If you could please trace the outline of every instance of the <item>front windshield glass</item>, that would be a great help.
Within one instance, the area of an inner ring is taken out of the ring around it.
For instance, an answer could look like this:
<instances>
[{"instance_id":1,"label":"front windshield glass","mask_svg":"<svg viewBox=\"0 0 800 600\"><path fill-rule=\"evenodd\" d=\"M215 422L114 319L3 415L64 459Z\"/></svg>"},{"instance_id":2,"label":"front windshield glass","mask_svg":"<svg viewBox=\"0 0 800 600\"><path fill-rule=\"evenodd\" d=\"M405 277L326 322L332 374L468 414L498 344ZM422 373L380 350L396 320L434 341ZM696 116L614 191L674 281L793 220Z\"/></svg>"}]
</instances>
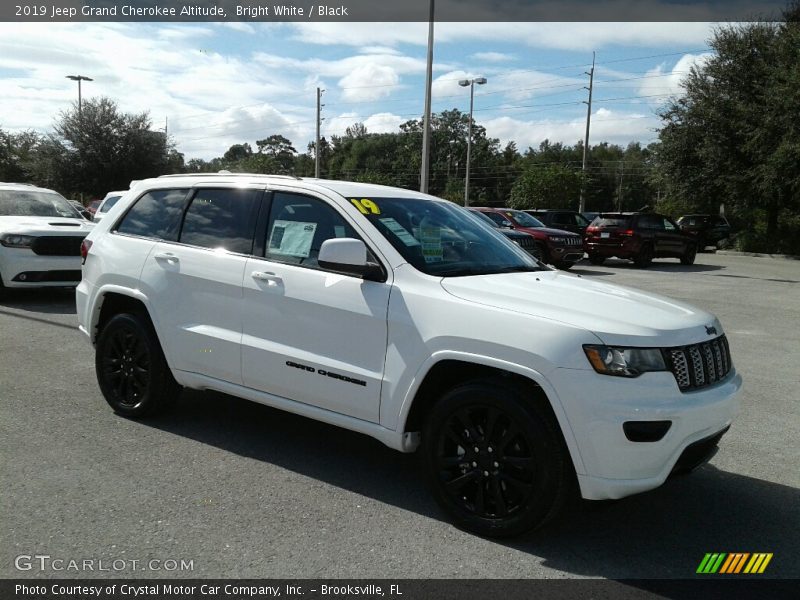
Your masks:
<instances>
[{"instance_id":1,"label":"front windshield glass","mask_svg":"<svg viewBox=\"0 0 800 600\"><path fill-rule=\"evenodd\" d=\"M394 198L350 198L351 202L412 266L429 275L447 277L544 270L533 258L503 236L481 223L466 210L451 203L424 199Z\"/></svg>"},{"instance_id":2,"label":"front windshield glass","mask_svg":"<svg viewBox=\"0 0 800 600\"><path fill-rule=\"evenodd\" d=\"M517 210L507 210L502 213L513 219L519 226L526 227L538 228L545 227L543 223L534 217L524 212Z\"/></svg>"},{"instance_id":3,"label":"front windshield glass","mask_svg":"<svg viewBox=\"0 0 800 600\"><path fill-rule=\"evenodd\" d=\"M53 217L83 219L79 212L64 198L60 194L27 190L0 190L0 216L30 216Z\"/></svg>"}]
</instances>

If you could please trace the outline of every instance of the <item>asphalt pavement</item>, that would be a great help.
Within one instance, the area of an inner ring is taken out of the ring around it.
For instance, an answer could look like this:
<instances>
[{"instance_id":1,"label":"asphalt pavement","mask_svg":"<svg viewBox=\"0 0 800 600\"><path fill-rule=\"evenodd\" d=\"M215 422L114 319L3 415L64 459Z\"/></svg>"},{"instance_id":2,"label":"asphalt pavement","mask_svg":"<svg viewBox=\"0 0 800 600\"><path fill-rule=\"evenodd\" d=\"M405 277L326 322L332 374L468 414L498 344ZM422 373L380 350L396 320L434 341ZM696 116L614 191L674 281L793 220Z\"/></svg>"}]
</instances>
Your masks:
<instances>
[{"instance_id":1,"label":"asphalt pavement","mask_svg":"<svg viewBox=\"0 0 800 600\"><path fill-rule=\"evenodd\" d=\"M712 461L692 474L671 479L658 490L614 502L578 503L560 522L523 539L501 542L480 538L451 527L424 488L414 456L400 454L367 437L217 393L183 392L175 412L142 422L116 417L100 395L95 379L93 349L78 331L73 292L62 290L16 293L0 305L0 577L389 578L690 578L706 552L770 552L775 554L764 576L800 578L800 261L700 254L694 266L681 266L676 260L658 260L646 271L614 259L599 268L583 261L572 270L577 275L640 288L685 300L716 313L727 332L736 366L744 378L743 409ZM90 560L94 570L69 570L70 561Z\"/></svg>"}]
</instances>

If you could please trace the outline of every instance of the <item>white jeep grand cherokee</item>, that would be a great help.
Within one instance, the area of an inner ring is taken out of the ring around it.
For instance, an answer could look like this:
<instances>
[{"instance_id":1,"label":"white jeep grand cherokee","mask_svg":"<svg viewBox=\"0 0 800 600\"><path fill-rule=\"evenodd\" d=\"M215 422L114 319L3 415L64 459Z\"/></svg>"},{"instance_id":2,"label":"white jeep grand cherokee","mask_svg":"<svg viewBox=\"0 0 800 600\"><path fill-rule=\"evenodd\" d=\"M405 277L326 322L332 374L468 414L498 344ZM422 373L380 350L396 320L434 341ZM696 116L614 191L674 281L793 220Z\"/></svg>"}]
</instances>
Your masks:
<instances>
[{"instance_id":1,"label":"white jeep grand cherokee","mask_svg":"<svg viewBox=\"0 0 800 600\"><path fill-rule=\"evenodd\" d=\"M28 184L0 183L0 295L8 288L23 288L57 286L75 286L81 280L81 265L80 248L83 240L93 226L66 199L56 192Z\"/></svg>"},{"instance_id":2,"label":"white jeep grand cherokee","mask_svg":"<svg viewBox=\"0 0 800 600\"><path fill-rule=\"evenodd\" d=\"M534 528L554 516L576 484L585 499L617 498L658 487L674 470L692 468L709 456L734 417L741 380L734 368L720 322L709 313L663 297L549 270L462 208L446 201L411 191L365 184L274 176L213 174L162 177L137 183L85 240L83 278L76 291L80 327L96 346L96 372L103 395L118 414L136 418L163 409L175 400L180 386L220 391L365 433L400 451L419 450L436 499L459 526L487 535L512 535Z\"/></svg>"}]
</instances>

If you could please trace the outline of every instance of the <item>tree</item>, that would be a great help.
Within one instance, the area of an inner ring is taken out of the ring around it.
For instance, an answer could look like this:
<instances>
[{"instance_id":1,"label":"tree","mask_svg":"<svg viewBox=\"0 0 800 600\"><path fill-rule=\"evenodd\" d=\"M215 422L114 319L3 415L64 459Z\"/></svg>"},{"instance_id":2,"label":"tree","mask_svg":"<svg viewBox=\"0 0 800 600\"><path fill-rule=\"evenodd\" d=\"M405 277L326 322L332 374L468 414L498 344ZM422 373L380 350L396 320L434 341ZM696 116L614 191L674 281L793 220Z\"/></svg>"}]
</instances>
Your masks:
<instances>
[{"instance_id":1,"label":"tree","mask_svg":"<svg viewBox=\"0 0 800 600\"><path fill-rule=\"evenodd\" d=\"M513 208L524 209L542 208L544 207L577 209L577 205L583 179L580 171L560 164L531 165L516 181L512 189L510 204Z\"/></svg>"},{"instance_id":2,"label":"tree","mask_svg":"<svg viewBox=\"0 0 800 600\"><path fill-rule=\"evenodd\" d=\"M147 113L133 114L121 113L113 100L106 98L84 100L80 114L76 106L62 114L54 127L54 132L40 143L33 169L38 182L54 187L66 193L80 192L98 196L115 189L127 189L130 181L164 174L175 168L182 168L184 158L176 152L165 134L151 129L151 122Z\"/></svg>"},{"instance_id":3,"label":"tree","mask_svg":"<svg viewBox=\"0 0 800 600\"><path fill-rule=\"evenodd\" d=\"M714 33L709 45L716 51L702 66L693 67L683 83L686 95L670 103L661 114L664 125L659 135L661 144L657 154L659 166L670 197L676 197L704 212L715 212L721 202L734 216L764 224L762 242L767 250L774 251L782 244L779 229L780 214L794 215L800 206L800 129L795 115L800 114L800 71L798 9L795 4L787 13L785 23L751 23L719 27ZM797 238L793 232L783 237Z\"/></svg>"}]
</instances>

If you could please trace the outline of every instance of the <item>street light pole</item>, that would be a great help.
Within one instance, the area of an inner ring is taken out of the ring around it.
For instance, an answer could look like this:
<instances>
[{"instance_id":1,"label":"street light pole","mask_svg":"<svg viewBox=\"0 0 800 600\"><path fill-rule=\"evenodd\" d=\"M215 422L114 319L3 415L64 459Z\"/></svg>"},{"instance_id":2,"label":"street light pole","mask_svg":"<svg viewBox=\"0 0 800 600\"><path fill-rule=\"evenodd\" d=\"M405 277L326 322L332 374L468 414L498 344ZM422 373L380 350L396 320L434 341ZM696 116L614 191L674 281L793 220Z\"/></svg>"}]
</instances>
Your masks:
<instances>
[{"instance_id":1,"label":"street light pole","mask_svg":"<svg viewBox=\"0 0 800 600\"><path fill-rule=\"evenodd\" d=\"M420 191L427 194L429 187L429 166L430 144L431 97L432 83L433 50L434 30L434 0L430 0L429 11L429 24L427 54L426 83L425 92L423 126L422 155L420 181Z\"/></svg>"},{"instance_id":2,"label":"street light pole","mask_svg":"<svg viewBox=\"0 0 800 600\"><path fill-rule=\"evenodd\" d=\"M470 106L468 126L468 140L466 163L464 202L465 207L469 206L469 192L470 172L471 156L472 134L473 111L474 103L474 84L482 85L487 82L486 78L481 77L468 80L460 80L459 85L463 87L470 86Z\"/></svg>"},{"instance_id":3,"label":"street light pole","mask_svg":"<svg viewBox=\"0 0 800 600\"><path fill-rule=\"evenodd\" d=\"M82 108L81 85L81 81L93 81L93 79L85 76L79 75L69 75L65 77L71 80L77 81L78 85L78 102L79 120L82 120Z\"/></svg>"}]
</instances>

